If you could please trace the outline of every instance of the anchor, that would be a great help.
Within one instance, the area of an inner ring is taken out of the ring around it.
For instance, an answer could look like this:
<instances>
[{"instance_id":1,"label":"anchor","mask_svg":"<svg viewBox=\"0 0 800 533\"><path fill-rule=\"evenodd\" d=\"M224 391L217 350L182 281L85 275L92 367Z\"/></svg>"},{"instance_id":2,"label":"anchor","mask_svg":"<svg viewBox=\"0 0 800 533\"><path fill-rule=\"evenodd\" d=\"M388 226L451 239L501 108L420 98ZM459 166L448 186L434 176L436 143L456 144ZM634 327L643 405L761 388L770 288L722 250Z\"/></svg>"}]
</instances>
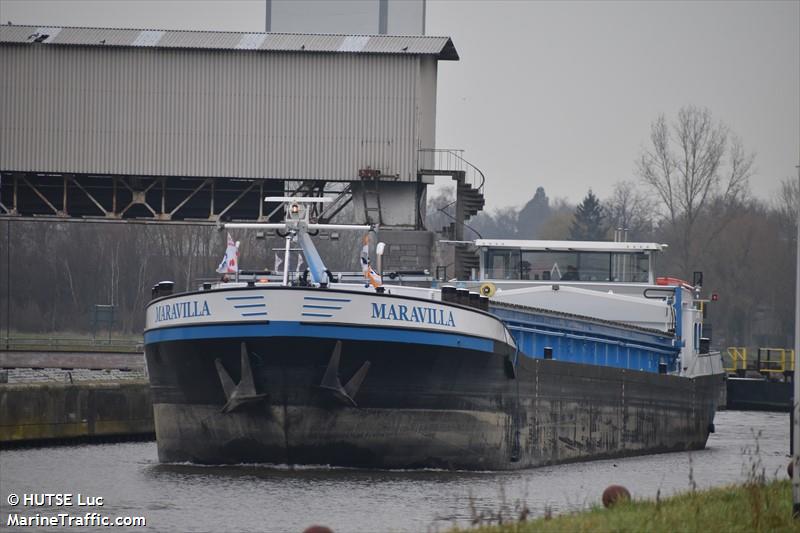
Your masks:
<instances>
[{"instance_id":1,"label":"anchor","mask_svg":"<svg viewBox=\"0 0 800 533\"><path fill-rule=\"evenodd\" d=\"M244 406L258 402L266 398L269 394L258 394L255 388L253 376L248 353L245 342L241 342L241 377L239 383L234 385L233 381L223 365L220 358L215 359L215 363L222 387L226 397L227 401L220 411L223 413L230 413Z\"/></svg>"},{"instance_id":2,"label":"anchor","mask_svg":"<svg viewBox=\"0 0 800 533\"><path fill-rule=\"evenodd\" d=\"M341 351L341 341L337 341L333 351L325 373L319 388L324 389L331 392L335 398L346 405L358 407L354 399L371 365L370 361L365 361L359 369L343 387L338 376Z\"/></svg>"}]
</instances>

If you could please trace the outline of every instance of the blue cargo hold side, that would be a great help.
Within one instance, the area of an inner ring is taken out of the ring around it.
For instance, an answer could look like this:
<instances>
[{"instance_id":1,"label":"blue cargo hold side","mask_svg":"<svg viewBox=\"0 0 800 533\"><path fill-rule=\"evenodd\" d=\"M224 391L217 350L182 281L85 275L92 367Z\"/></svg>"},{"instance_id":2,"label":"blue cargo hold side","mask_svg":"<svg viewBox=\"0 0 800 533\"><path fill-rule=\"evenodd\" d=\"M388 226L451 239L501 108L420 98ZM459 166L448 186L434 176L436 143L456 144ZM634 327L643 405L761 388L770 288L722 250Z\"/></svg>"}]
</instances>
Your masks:
<instances>
[{"instance_id":1,"label":"blue cargo hold side","mask_svg":"<svg viewBox=\"0 0 800 533\"><path fill-rule=\"evenodd\" d=\"M492 306L491 313L501 318L511 332L521 353L530 358L544 358L545 347L552 349L552 358L560 361L605 366L657 373L660 363L666 363L668 369L674 369L680 349L668 334L633 327L629 328L598 322L588 322L583 318L554 315L521 308L512 308L504 306Z\"/></svg>"}]
</instances>

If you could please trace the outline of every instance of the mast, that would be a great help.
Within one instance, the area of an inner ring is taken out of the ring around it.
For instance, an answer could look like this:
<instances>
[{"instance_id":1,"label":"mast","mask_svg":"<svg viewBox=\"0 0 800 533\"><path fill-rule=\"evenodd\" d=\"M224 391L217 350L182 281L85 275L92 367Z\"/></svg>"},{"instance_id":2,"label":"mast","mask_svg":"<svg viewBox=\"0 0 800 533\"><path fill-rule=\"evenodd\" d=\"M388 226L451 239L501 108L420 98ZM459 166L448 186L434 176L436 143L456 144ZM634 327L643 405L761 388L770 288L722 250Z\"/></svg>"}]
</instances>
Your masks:
<instances>
[{"instance_id":1,"label":"mast","mask_svg":"<svg viewBox=\"0 0 800 533\"><path fill-rule=\"evenodd\" d=\"M265 202L281 202L285 204L286 214L284 223L226 223L221 226L227 229L276 229L279 235L281 230L285 231L284 268L282 285L288 286L288 271L291 242L296 241L302 248L305 259L308 264L312 283L319 286L325 286L332 281L327 273L327 269L308 232L310 230L328 229L335 230L369 230L375 227L368 225L321 224L311 222L309 217L310 211L305 204L330 202L332 198L322 197L266 197Z\"/></svg>"},{"instance_id":2,"label":"mast","mask_svg":"<svg viewBox=\"0 0 800 533\"><path fill-rule=\"evenodd\" d=\"M793 510L793 519L800 519L800 165L798 165L798 189L794 199L797 228L796 282L795 300L794 359L792 424L793 440L792 461L794 466L792 480Z\"/></svg>"}]
</instances>

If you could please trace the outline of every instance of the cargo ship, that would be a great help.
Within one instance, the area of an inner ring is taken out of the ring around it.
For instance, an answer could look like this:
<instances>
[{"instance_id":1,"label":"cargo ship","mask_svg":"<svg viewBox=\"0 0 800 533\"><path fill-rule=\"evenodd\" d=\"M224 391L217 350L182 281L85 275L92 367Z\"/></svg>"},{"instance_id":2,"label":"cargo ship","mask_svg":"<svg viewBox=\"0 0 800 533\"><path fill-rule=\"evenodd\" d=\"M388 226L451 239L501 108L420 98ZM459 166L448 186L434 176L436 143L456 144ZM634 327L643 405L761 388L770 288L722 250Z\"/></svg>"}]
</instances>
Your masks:
<instances>
[{"instance_id":1,"label":"cargo ship","mask_svg":"<svg viewBox=\"0 0 800 533\"><path fill-rule=\"evenodd\" d=\"M712 429L723 372L718 354L703 353L697 288L676 280L654 279L652 265L660 245L629 243L547 243L543 241L475 241L482 263L477 278L437 287L387 285L362 252L364 278L347 283L327 270L308 233L319 229L307 216L307 200L286 199L286 222L279 224L229 224L225 227L275 229L285 235L287 258L290 242L299 242L309 268L308 275L291 281L286 270L277 278L253 277L204 285L196 291L173 293L170 282L156 285L146 313L145 352L152 393L159 460L163 462L308 464L376 468L425 468L509 470L566 462L703 448Z\"/></svg>"}]
</instances>

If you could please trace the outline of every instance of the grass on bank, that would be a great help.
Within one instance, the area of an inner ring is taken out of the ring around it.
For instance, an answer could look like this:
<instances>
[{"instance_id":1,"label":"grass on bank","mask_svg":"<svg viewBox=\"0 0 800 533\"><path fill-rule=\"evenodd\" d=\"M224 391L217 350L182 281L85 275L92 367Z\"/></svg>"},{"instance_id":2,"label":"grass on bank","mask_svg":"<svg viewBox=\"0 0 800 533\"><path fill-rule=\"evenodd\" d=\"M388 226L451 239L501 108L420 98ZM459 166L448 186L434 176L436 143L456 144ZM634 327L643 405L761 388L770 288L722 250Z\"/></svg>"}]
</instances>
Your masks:
<instances>
[{"instance_id":1,"label":"grass on bank","mask_svg":"<svg viewBox=\"0 0 800 533\"><path fill-rule=\"evenodd\" d=\"M786 480L764 483L751 482L746 484L685 493L655 500L625 502L608 509L598 506L584 512L492 526L480 526L467 531L488 533L559 532L701 532L757 532L800 531L800 520L794 520L791 515L792 505L791 481Z\"/></svg>"}]
</instances>

